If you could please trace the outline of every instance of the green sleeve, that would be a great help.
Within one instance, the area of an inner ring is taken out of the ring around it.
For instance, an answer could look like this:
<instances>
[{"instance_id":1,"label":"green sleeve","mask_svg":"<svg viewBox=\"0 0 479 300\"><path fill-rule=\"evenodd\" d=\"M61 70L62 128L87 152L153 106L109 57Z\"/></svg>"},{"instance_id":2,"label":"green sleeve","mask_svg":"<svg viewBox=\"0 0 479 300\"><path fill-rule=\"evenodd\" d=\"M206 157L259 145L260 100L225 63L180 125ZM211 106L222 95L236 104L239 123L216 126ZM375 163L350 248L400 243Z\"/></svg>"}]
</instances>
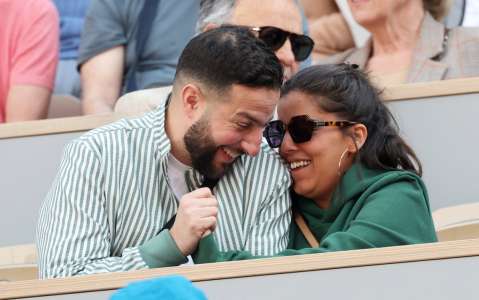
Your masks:
<instances>
[{"instance_id":1,"label":"green sleeve","mask_svg":"<svg viewBox=\"0 0 479 300\"><path fill-rule=\"evenodd\" d=\"M169 230L163 230L156 236L139 247L140 254L143 259L147 265L151 268L157 268L161 267L174 266L187 262L187 259L181 252L178 248L173 238L172 238Z\"/></svg>"},{"instance_id":2,"label":"green sleeve","mask_svg":"<svg viewBox=\"0 0 479 300\"><path fill-rule=\"evenodd\" d=\"M306 248L298 250L291 249L287 249L273 256L256 256L252 255L250 251L229 251L223 252L219 251L218 247L214 238L211 234L201 240L198 247L197 251L192 255L193 259L196 264L209 263L230 261L243 260L265 258L269 257L284 256L288 256L306 254L325 252L325 249L321 248Z\"/></svg>"},{"instance_id":3,"label":"green sleeve","mask_svg":"<svg viewBox=\"0 0 479 300\"><path fill-rule=\"evenodd\" d=\"M319 248L288 249L277 254L274 256L284 256L319 253L334 251L340 251L369 248L393 246L431 242L437 241L427 199L423 185L415 180L404 180L382 187L377 191L358 201L364 201L359 212L351 222L346 230L331 233L322 240ZM262 257L252 255L247 251L238 251L220 252L213 237L210 235L200 241L199 247L194 257L196 263L206 263L257 258Z\"/></svg>"}]
</instances>

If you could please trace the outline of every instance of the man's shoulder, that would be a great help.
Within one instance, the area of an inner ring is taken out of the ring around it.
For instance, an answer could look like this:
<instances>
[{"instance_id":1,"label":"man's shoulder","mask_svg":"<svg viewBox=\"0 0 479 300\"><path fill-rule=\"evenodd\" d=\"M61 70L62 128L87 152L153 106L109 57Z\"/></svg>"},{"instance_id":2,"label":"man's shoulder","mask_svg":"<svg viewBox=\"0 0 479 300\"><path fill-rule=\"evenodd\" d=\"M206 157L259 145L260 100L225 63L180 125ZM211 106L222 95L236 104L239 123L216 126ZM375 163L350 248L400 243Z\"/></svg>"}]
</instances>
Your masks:
<instances>
[{"instance_id":1,"label":"man's shoulder","mask_svg":"<svg viewBox=\"0 0 479 300\"><path fill-rule=\"evenodd\" d=\"M254 175L262 176L267 175L272 175L282 177L289 177L289 173L288 169L286 165L277 152L268 145L265 140L262 140L259 153L255 156L243 155L242 161L245 168L249 170L254 170Z\"/></svg>"},{"instance_id":2,"label":"man's shoulder","mask_svg":"<svg viewBox=\"0 0 479 300\"><path fill-rule=\"evenodd\" d=\"M126 143L130 144L135 142L140 138L145 144L152 141L153 137L157 136L160 130L158 122L160 112L156 110L139 117L129 118L124 118L117 121L92 130L86 133L72 142L75 143L84 143L98 145L103 145L107 144L120 146ZM144 144L139 145L143 146Z\"/></svg>"}]
</instances>

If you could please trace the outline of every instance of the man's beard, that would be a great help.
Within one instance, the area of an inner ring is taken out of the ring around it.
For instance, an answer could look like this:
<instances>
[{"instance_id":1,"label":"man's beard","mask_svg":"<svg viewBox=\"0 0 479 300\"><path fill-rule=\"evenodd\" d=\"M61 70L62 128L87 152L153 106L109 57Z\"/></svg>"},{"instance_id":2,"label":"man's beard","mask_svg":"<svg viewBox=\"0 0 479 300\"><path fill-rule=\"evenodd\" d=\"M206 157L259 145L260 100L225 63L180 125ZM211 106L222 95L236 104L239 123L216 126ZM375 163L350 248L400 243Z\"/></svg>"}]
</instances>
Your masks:
<instances>
[{"instance_id":1,"label":"man's beard","mask_svg":"<svg viewBox=\"0 0 479 300\"><path fill-rule=\"evenodd\" d=\"M219 147L215 143L212 138L210 133L209 122L207 118L204 116L191 126L187 131L184 137L184 141L186 148L190 155L193 168L200 172L204 176L211 179L216 179L220 177L224 174L225 170L226 169L215 167L213 163L213 160Z\"/></svg>"}]
</instances>

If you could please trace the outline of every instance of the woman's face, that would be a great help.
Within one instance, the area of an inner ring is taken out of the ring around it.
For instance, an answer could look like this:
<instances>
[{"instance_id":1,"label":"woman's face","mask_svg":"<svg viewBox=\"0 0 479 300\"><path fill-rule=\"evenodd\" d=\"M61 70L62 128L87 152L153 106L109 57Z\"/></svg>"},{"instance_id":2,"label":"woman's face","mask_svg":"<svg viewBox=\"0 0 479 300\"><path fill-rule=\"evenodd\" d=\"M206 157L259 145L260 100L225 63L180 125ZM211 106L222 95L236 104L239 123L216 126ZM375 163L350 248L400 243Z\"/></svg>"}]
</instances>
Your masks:
<instances>
[{"instance_id":1,"label":"woman's face","mask_svg":"<svg viewBox=\"0 0 479 300\"><path fill-rule=\"evenodd\" d=\"M352 139L341 131L340 127L329 127L320 127L314 131L311 140L303 143L295 144L287 131L280 147L280 155L287 161L294 183L293 187L296 193L314 200L319 206L324 208L329 206L330 198L338 183L340 178L338 174L339 162L343 154L351 143ZM278 117L284 124L289 124L291 118L300 115L307 115L313 119L325 121L341 120L335 114L324 112L321 110L313 97L302 92L294 91L286 95L279 101L278 110ZM342 173L350 165L351 159L347 152L343 158L341 165Z\"/></svg>"},{"instance_id":2,"label":"woman's face","mask_svg":"<svg viewBox=\"0 0 479 300\"><path fill-rule=\"evenodd\" d=\"M389 17L398 12L405 3L412 0L348 0L348 3L354 18L359 24L367 28L371 26L375 26L379 23L385 22Z\"/></svg>"}]
</instances>

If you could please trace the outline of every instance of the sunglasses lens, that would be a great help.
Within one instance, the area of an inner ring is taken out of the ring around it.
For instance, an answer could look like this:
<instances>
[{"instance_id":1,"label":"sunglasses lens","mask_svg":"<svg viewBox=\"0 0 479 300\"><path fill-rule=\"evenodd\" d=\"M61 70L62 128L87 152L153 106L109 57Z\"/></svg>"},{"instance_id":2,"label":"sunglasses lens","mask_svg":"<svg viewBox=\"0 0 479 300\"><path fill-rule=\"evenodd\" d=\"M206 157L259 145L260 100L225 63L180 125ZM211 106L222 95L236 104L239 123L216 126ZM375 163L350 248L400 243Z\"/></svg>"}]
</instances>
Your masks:
<instances>
[{"instance_id":1,"label":"sunglasses lens","mask_svg":"<svg viewBox=\"0 0 479 300\"><path fill-rule=\"evenodd\" d=\"M303 61L308 58L312 51L314 46L314 42L312 39L305 35L298 35L295 34L291 35L290 39L292 46L292 50L297 61Z\"/></svg>"},{"instance_id":2,"label":"sunglasses lens","mask_svg":"<svg viewBox=\"0 0 479 300\"><path fill-rule=\"evenodd\" d=\"M267 140L268 144L273 148L276 148L280 146L282 142L284 136L285 130L284 132L284 127L281 121L271 121L266 127L264 131L263 135Z\"/></svg>"},{"instance_id":3,"label":"sunglasses lens","mask_svg":"<svg viewBox=\"0 0 479 300\"><path fill-rule=\"evenodd\" d=\"M288 130L292 138L295 143L303 143L308 141L311 139L314 128L314 123L306 116L294 116L288 125Z\"/></svg>"},{"instance_id":4,"label":"sunglasses lens","mask_svg":"<svg viewBox=\"0 0 479 300\"><path fill-rule=\"evenodd\" d=\"M284 43L285 42L288 35L288 33L278 28L272 27L262 27L260 32L259 33L259 38L266 44L275 51L281 48Z\"/></svg>"}]
</instances>

